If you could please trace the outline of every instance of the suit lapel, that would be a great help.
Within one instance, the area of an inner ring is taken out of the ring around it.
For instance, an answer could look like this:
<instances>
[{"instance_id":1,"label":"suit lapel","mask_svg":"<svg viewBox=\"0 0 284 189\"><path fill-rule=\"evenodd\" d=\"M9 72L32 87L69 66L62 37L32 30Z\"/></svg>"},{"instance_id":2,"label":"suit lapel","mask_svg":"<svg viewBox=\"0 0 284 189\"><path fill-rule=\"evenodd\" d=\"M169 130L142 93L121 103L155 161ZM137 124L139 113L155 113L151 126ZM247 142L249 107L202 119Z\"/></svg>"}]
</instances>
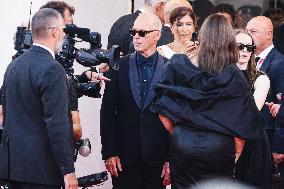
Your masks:
<instances>
[{"instance_id":1,"label":"suit lapel","mask_svg":"<svg viewBox=\"0 0 284 189\"><path fill-rule=\"evenodd\" d=\"M273 61L275 54L274 47L269 53L265 59L261 67L260 66L260 70L266 73L267 74L269 73L267 73L270 67L272 61Z\"/></svg>"},{"instance_id":2,"label":"suit lapel","mask_svg":"<svg viewBox=\"0 0 284 189\"><path fill-rule=\"evenodd\" d=\"M129 64L129 76L131 88L132 94L138 107L141 109L141 100L140 89L140 85L137 71L136 58L136 52L135 52L130 55Z\"/></svg>"},{"instance_id":3,"label":"suit lapel","mask_svg":"<svg viewBox=\"0 0 284 189\"><path fill-rule=\"evenodd\" d=\"M143 110L150 105L150 104L155 96L154 88L154 84L155 84L160 81L163 67L164 65L164 60L161 55L158 54L158 56L156 68L154 72L153 76L149 89L147 96L145 100L145 102L142 109Z\"/></svg>"}]
</instances>

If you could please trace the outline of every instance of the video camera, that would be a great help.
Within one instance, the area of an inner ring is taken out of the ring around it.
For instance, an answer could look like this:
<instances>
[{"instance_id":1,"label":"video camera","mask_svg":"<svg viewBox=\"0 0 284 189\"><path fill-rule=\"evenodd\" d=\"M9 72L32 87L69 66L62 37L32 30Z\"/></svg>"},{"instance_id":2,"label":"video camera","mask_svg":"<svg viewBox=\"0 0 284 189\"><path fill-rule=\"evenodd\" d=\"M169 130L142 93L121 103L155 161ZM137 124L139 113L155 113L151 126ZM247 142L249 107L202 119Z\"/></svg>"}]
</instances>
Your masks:
<instances>
[{"instance_id":1,"label":"video camera","mask_svg":"<svg viewBox=\"0 0 284 189\"><path fill-rule=\"evenodd\" d=\"M105 50L101 49L101 35L96 32L90 32L90 29L86 28L80 28L73 24L66 25L64 29L66 36L63 43L61 51L56 55L56 59L64 68L66 72L75 82L75 88L78 98L84 95L90 97L99 98L101 97L100 90L100 83L89 82L85 83L81 83L78 79L74 74L73 64L75 60L82 65L86 67L90 67L92 72L95 70L95 66L99 65L101 63L107 63L112 69L117 70L119 69L119 65L117 63L120 57L120 52L118 46L113 46L110 50ZM17 30L14 44L14 48L17 52L13 57L13 59L19 56L28 50L32 45L32 36L31 31L24 27L17 27ZM89 49L79 49L75 48L75 43L84 41L90 44Z\"/></svg>"},{"instance_id":2,"label":"video camera","mask_svg":"<svg viewBox=\"0 0 284 189\"><path fill-rule=\"evenodd\" d=\"M105 50L101 49L102 45L101 44L101 35L96 32L92 32L87 28L80 28L75 25L71 24L66 26L64 30L66 34L62 49L56 58L63 66L65 69L67 74L73 78L75 82L75 89L78 97L85 95L90 97L99 98L101 97L100 93L100 83L96 83L92 82L82 83L73 75L74 71L72 67L73 67L73 63L75 59L80 64L86 67L90 67L92 72L95 66L99 65L101 63L107 63L112 69L117 70L119 69L119 65L117 63L120 57L119 50L119 46L114 46L109 50ZM83 41L88 42L90 45L89 49L79 49L75 48L75 43ZM81 41L76 40L76 38L81 39Z\"/></svg>"},{"instance_id":3,"label":"video camera","mask_svg":"<svg viewBox=\"0 0 284 189\"><path fill-rule=\"evenodd\" d=\"M17 29L16 34L14 40L14 49L18 52L11 58L14 59L16 58L28 50L32 45L32 36L31 31L27 29L27 27L22 26L18 26Z\"/></svg>"}]
</instances>

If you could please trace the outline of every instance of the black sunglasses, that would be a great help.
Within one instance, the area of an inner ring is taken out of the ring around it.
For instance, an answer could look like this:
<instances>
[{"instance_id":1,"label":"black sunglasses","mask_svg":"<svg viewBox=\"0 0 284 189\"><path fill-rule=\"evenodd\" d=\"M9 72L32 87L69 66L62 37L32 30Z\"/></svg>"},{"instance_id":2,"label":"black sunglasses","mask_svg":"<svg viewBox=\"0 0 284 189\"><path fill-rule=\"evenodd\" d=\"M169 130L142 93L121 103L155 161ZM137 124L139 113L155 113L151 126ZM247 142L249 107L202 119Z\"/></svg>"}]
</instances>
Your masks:
<instances>
[{"instance_id":1,"label":"black sunglasses","mask_svg":"<svg viewBox=\"0 0 284 189\"><path fill-rule=\"evenodd\" d=\"M144 37L148 34L154 31L159 31L157 30L151 30L147 31L141 30L136 30L130 29L129 32L131 36L135 36L137 32L140 37Z\"/></svg>"},{"instance_id":2,"label":"black sunglasses","mask_svg":"<svg viewBox=\"0 0 284 189\"><path fill-rule=\"evenodd\" d=\"M240 50L244 50L242 49L246 48L248 52L252 52L255 51L256 47L255 45L250 45L238 44L239 51Z\"/></svg>"}]
</instances>

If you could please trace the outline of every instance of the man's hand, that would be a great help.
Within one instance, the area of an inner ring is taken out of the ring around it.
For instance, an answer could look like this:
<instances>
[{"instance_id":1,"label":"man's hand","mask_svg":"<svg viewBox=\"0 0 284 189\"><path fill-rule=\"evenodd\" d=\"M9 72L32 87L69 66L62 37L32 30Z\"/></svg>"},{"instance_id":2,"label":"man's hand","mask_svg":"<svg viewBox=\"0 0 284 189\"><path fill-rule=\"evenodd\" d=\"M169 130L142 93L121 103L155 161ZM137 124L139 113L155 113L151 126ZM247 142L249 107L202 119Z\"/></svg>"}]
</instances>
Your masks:
<instances>
[{"instance_id":1,"label":"man's hand","mask_svg":"<svg viewBox=\"0 0 284 189\"><path fill-rule=\"evenodd\" d=\"M118 169L121 173L122 169L121 162L120 163L120 158L117 156L113 156L115 157L111 157L105 161L105 165L107 170L109 171L112 176L118 177Z\"/></svg>"},{"instance_id":2,"label":"man's hand","mask_svg":"<svg viewBox=\"0 0 284 189\"><path fill-rule=\"evenodd\" d=\"M99 71L103 73L107 72L108 70L109 72L109 67L107 63L101 63L99 66Z\"/></svg>"},{"instance_id":3,"label":"man's hand","mask_svg":"<svg viewBox=\"0 0 284 189\"><path fill-rule=\"evenodd\" d=\"M76 173L73 173L65 175L64 176L65 189L77 189L78 187L78 183L77 178L75 174Z\"/></svg>"},{"instance_id":4,"label":"man's hand","mask_svg":"<svg viewBox=\"0 0 284 189\"><path fill-rule=\"evenodd\" d=\"M277 164L281 163L284 159L284 154L272 153L273 157L275 163Z\"/></svg>"},{"instance_id":5,"label":"man's hand","mask_svg":"<svg viewBox=\"0 0 284 189\"><path fill-rule=\"evenodd\" d=\"M164 177L163 181L163 185L166 186L171 184L170 175L169 162L165 162L163 168L162 172L161 177Z\"/></svg>"},{"instance_id":6,"label":"man's hand","mask_svg":"<svg viewBox=\"0 0 284 189\"><path fill-rule=\"evenodd\" d=\"M276 117L279 111L281 105L279 104L275 104L272 102L266 102L265 104L267 105L272 116L272 117Z\"/></svg>"}]
</instances>

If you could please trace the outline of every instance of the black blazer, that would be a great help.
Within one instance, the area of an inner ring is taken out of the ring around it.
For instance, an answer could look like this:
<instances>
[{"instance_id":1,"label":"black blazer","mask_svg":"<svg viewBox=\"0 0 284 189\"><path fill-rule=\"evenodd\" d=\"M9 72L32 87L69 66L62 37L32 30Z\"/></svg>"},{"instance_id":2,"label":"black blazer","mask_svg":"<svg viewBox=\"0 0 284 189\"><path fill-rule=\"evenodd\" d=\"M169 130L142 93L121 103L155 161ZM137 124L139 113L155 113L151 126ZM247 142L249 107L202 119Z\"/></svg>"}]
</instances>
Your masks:
<instances>
[{"instance_id":1,"label":"black blazer","mask_svg":"<svg viewBox=\"0 0 284 189\"><path fill-rule=\"evenodd\" d=\"M162 26L161 35L161 37L158 42L157 46L160 46L168 44L174 41L174 36L172 32L170 27L166 26Z\"/></svg>"},{"instance_id":2,"label":"black blazer","mask_svg":"<svg viewBox=\"0 0 284 189\"><path fill-rule=\"evenodd\" d=\"M276 49L283 54L284 54L284 42L283 44L284 38L284 24L281 25L277 28L276 29L274 32L273 42L275 46Z\"/></svg>"},{"instance_id":3,"label":"black blazer","mask_svg":"<svg viewBox=\"0 0 284 189\"><path fill-rule=\"evenodd\" d=\"M47 50L34 45L31 49L13 61L8 67L5 74L2 95L2 100L4 111L4 128L0 150L0 179L8 179L21 182L51 185L61 185L63 182L63 175L74 172L73 147L73 136L69 113L66 75L63 68L52 56Z\"/></svg>"},{"instance_id":4,"label":"black blazer","mask_svg":"<svg viewBox=\"0 0 284 189\"><path fill-rule=\"evenodd\" d=\"M116 155L120 157L123 166L131 165L133 163L138 159L143 159L143 162L151 166L161 166L166 161L168 153L168 144L169 136L159 119L158 114L151 112L149 108L155 96L152 86L160 80L163 67L166 60L159 54L156 67L150 88L143 107L141 105L141 101L138 77L136 63L136 53L121 58L120 62L120 69L117 71L110 70L109 75L111 81L107 82L102 102L101 111L101 127L102 155L104 160Z\"/></svg>"},{"instance_id":5,"label":"black blazer","mask_svg":"<svg viewBox=\"0 0 284 189\"><path fill-rule=\"evenodd\" d=\"M279 92L280 93L284 94L284 56L275 48L273 48L269 53L265 59L262 66L261 66L260 70L266 73L268 76L270 80L270 88L266 101L269 102L279 103L279 101L276 96ZM275 118L272 117L267 106L264 106L262 112L264 120L264 128L267 129L271 129L275 130L271 140L270 138L270 142L272 146L272 151L275 152L279 152L284 153L284 142L283 144L284 138L284 128L280 128L280 123L277 122Z\"/></svg>"}]
</instances>

